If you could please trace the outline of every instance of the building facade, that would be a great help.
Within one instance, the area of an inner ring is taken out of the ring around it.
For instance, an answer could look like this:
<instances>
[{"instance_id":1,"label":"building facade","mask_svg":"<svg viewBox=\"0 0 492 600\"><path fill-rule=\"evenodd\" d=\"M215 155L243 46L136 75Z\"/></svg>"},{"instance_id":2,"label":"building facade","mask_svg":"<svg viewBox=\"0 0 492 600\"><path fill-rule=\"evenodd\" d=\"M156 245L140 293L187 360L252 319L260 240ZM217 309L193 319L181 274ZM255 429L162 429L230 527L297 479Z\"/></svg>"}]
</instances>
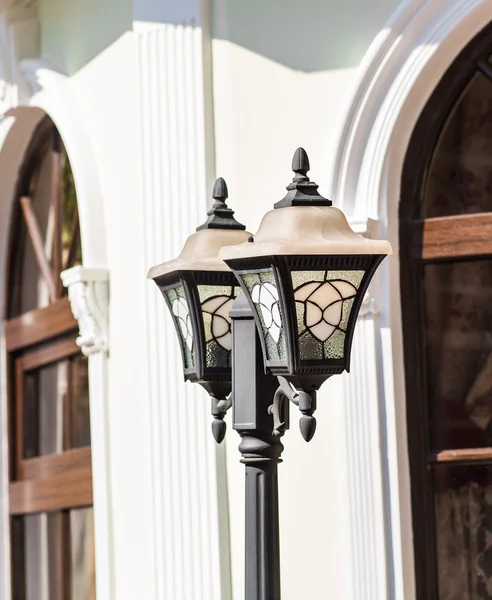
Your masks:
<instances>
[{"instance_id":1,"label":"building facade","mask_svg":"<svg viewBox=\"0 0 492 600\"><path fill-rule=\"evenodd\" d=\"M329 381L319 393L318 430L311 444L305 444L295 426L287 435L279 477L283 599L456 600L492 597L489 531L491 483L489 356L492 336L488 317L490 244L491 140L492 5L485 0L386 0L378 2L282 2L111 0L96 2L48 0L0 0L0 282L2 313L0 493L0 600L135 600L238 600L243 597L244 486L236 433L230 427L224 444L216 446L211 435L207 394L184 382L173 326L156 288L145 279L149 267L178 255L187 236L204 220L216 175L227 179L231 208L252 233L290 181L290 159L298 145L306 148L319 190L342 208L357 233L390 240L395 253L380 270L361 311L353 346L352 373Z\"/></svg>"}]
</instances>

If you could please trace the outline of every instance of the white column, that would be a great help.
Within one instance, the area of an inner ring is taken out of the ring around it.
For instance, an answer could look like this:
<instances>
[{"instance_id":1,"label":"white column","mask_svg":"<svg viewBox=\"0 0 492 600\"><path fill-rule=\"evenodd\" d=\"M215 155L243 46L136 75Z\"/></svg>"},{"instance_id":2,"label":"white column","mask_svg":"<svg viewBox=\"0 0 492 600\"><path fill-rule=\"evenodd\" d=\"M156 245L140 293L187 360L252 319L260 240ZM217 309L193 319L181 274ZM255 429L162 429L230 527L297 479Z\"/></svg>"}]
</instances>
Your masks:
<instances>
[{"instance_id":1,"label":"white column","mask_svg":"<svg viewBox=\"0 0 492 600\"><path fill-rule=\"evenodd\" d=\"M174 329L163 299L153 282L148 282L145 310L151 426L150 437L152 460L153 504L151 520L154 528L155 594L156 599L223 600L230 599L230 574L227 529L227 512L223 447L216 447L211 434L210 399L199 386L183 382L181 358ZM205 72L204 37L197 14L193 24L135 23L138 67L141 194L139 201L145 216L143 253L148 267L176 257L189 234L204 221L212 183L207 176L207 162L211 157L206 151L206 130L211 130L207 106L210 100L205 93L209 74Z\"/></svg>"},{"instance_id":2,"label":"white column","mask_svg":"<svg viewBox=\"0 0 492 600\"><path fill-rule=\"evenodd\" d=\"M76 343L89 360L89 379L93 486L97 597L106 600L114 600L114 568L112 512L112 495L114 491L111 486L110 472L110 424L108 416L107 377L109 285L107 270L102 268L91 268L76 266L61 273L63 284L67 287L73 314L79 324L79 336Z\"/></svg>"},{"instance_id":3,"label":"white column","mask_svg":"<svg viewBox=\"0 0 492 600\"><path fill-rule=\"evenodd\" d=\"M347 531L346 544L346 562L347 600L385 600L388 596L387 569L387 553L385 527L385 501L383 491L381 411L378 376L377 314L375 299L367 294L361 309L355 331L352 350L350 374L343 376L344 396L341 405L345 440L344 457L346 508L343 517Z\"/></svg>"}]
</instances>

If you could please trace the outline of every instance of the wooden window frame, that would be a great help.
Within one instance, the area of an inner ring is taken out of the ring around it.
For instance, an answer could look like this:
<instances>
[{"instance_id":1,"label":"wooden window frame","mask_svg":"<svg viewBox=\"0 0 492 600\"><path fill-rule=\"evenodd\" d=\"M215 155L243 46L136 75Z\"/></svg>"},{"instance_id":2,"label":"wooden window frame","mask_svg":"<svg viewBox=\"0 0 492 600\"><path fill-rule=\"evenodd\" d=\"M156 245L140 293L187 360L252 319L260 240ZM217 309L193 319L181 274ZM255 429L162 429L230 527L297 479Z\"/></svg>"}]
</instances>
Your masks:
<instances>
[{"instance_id":1,"label":"wooden window frame","mask_svg":"<svg viewBox=\"0 0 492 600\"><path fill-rule=\"evenodd\" d=\"M468 83L476 72L480 72L492 82L492 69L486 58L492 54L492 26L488 25L461 53L444 76L426 105L413 132L406 155L402 177L399 217L400 251L400 277L406 393L407 433L411 481L411 492L417 600L437 600L438 586L433 477L434 465L459 465L492 464L492 448L474 448L446 450L431 452L426 356L422 351L425 346L425 304L423 274L424 266L435 262L492 258L492 213L465 214L423 219L420 214L422 197L431 161L447 118Z\"/></svg>"},{"instance_id":2,"label":"wooden window frame","mask_svg":"<svg viewBox=\"0 0 492 600\"><path fill-rule=\"evenodd\" d=\"M9 486L10 512L11 516L61 509L89 506L93 503L91 457L90 447L67 450L59 454L51 454L27 459L23 458L23 414L22 397L24 373L60 360L77 355L80 351L75 342L77 324L70 312L71 319L49 321L43 318L43 312L55 307L63 316L69 308L68 299L64 298L49 307L26 313L17 319L15 324L9 321L6 333L6 342L7 348L24 351L19 357L12 356L16 383L15 404L12 436L15 441L11 446L14 466L13 471L14 477ZM35 345L41 340L46 343L41 347ZM37 349L26 352L26 348L34 347Z\"/></svg>"},{"instance_id":3,"label":"wooden window frame","mask_svg":"<svg viewBox=\"0 0 492 600\"><path fill-rule=\"evenodd\" d=\"M59 272L71 266L77 255L80 240L78 207L72 204L73 216L68 225L70 234L68 246L63 256L62 229L62 180L61 175L63 147L51 119L47 118L41 122L33 136L20 172L10 231L5 308L5 350L7 357L10 466L9 505L12 546L12 564L14 587L12 591L14 600L25 600L25 567L24 516L55 511L60 524L57 530L60 536L54 561L57 566L57 578L55 584L58 598L71 598L70 553L70 510L93 506L91 446L69 449L70 443L66 425L72 422L72 400L69 396L64 402L63 427L63 452L24 459L23 387L25 373L62 361L67 361L69 382L73 376L72 358L82 354L76 343L78 327L62 285ZM32 187L31 180L47 151L51 152L52 168L51 190L49 201L54 219L52 259L48 256L36 213L31 200ZM17 315L19 300L17 282L22 282L21 264L22 248L25 243L31 244L40 275L47 287L49 305ZM22 222L25 228L18 229Z\"/></svg>"}]
</instances>

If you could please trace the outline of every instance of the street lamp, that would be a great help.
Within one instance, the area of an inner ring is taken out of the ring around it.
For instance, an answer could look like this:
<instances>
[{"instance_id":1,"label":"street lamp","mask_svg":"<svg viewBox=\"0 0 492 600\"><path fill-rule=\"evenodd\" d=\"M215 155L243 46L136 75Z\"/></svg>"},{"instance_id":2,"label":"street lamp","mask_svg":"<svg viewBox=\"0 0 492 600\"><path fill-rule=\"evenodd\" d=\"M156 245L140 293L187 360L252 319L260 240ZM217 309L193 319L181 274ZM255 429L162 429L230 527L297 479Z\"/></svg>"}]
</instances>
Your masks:
<instances>
[{"instance_id":1,"label":"street lamp","mask_svg":"<svg viewBox=\"0 0 492 600\"><path fill-rule=\"evenodd\" d=\"M389 242L365 239L352 231L342 211L332 206L332 202L317 193L318 186L306 176L310 168L308 157L304 149L299 147L294 155L292 167L295 175L288 187L286 196L265 215L256 236L245 243L221 249L220 256L234 272L254 313L261 342L265 367L274 375L281 376L290 382L297 391L288 392L288 386L283 385L284 392L296 398L303 416L300 422L301 433L308 442L314 434L316 423L312 414L316 407L316 391L328 377L350 370L350 355L353 336L359 310L369 284L378 266L391 249Z\"/></svg>"},{"instance_id":2,"label":"street lamp","mask_svg":"<svg viewBox=\"0 0 492 600\"><path fill-rule=\"evenodd\" d=\"M389 242L363 238L352 231L343 213L317 192L318 186L307 177L309 162L306 152L300 147L293 158L294 179L287 188L287 194L264 217L256 236L251 236L233 219L231 210L226 207L227 189L222 179L217 180L213 195L216 200L206 224L191 235L178 259L150 269L149 275L162 291L174 320L182 349L185 378L201 384L212 395L213 429L216 440L221 441L225 433L224 413L232 402L233 425L241 437L240 449L246 477L246 555L245 600L280 600L280 577L277 467L283 450L281 437L288 428L290 403L296 404L301 411L300 428L305 441L310 441L315 431L316 392L326 379L349 369L352 340L359 310L369 284L378 266L391 249ZM231 390L231 363L232 367L232 401L226 397Z\"/></svg>"},{"instance_id":3,"label":"street lamp","mask_svg":"<svg viewBox=\"0 0 492 600\"><path fill-rule=\"evenodd\" d=\"M234 213L225 203L229 193L224 179L220 178L215 183L212 194L215 201L205 223L197 228L196 232L188 238L182 251L178 258L151 268L148 276L154 280L164 296L175 326L180 345L185 380L199 383L210 395L212 402L212 414L215 418L212 427L214 437L219 444L223 440L226 429L223 419L230 404L229 396L231 391L231 355L232 337L229 313L234 300L241 291L236 279L224 262L217 257L222 246L246 241L251 234L245 231L245 226L235 220Z\"/></svg>"}]
</instances>

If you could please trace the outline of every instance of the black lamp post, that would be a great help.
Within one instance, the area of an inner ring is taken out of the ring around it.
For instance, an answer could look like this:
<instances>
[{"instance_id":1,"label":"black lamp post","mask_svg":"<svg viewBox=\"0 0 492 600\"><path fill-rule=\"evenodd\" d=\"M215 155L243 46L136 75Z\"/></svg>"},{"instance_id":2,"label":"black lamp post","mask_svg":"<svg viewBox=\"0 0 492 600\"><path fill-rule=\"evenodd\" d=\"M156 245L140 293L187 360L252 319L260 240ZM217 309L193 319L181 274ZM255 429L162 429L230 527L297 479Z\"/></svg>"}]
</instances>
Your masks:
<instances>
[{"instance_id":1,"label":"black lamp post","mask_svg":"<svg viewBox=\"0 0 492 600\"><path fill-rule=\"evenodd\" d=\"M304 150L300 147L294 155L293 168L295 175L286 196L264 217L255 238L244 232L231 230L232 210L226 224L230 239L233 232L239 239L228 243L218 237L208 246L214 267L204 273L203 264L191 236L178 260L151 269L149 274L161 289L173 314L181 342L186 378L201 383L210 393L220 422L229 404L225 399L230 389L230 353L220 361L220 368L212 365L204 346L209 318L203 315L209 298L214 299L210 307L223 312L231 307L232 331L232 384L233 424L241 437L240 450L246 473L246 600L280 600L280 577L277 467L283 448L280 438L289 427L289 402L296 404L301 412L300 429L305 440L309 441L315 433L316 392L326 379L349 369L351 345L357 317L364 295L378 265L391 250L389 242L364 239L352 231L343 213L317 192L318 186L307 177L310 163ZM219 179L213 194L217 201L209 215L212 220L219 201L221 210L227 210L223 204L226 194L217 194L217 186L226 186ZM200 295L200 286L217 286L219 274L222 290ZM221 258L234 273L217 269ZM215 439L221 440L225 431L224 423ZM244 293L239 295L234 274ZM219 305L219 297L228 303Z\"/></svg>"}]
</instances>

